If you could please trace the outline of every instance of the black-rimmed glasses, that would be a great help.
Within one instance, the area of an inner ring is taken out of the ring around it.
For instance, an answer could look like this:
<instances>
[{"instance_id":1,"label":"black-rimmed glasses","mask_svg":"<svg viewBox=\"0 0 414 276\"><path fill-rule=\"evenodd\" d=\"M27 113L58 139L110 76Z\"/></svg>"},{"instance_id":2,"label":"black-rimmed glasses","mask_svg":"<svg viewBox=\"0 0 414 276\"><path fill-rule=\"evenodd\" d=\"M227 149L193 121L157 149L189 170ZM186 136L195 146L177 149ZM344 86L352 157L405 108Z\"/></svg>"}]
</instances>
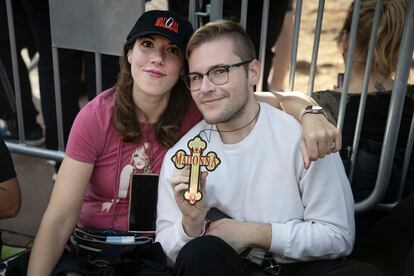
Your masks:
<instances>
[{"instance_id":1,"label":"black-rimmed glasses","mask_svg":"<svg viewBox=\"0 0 414 276\"><path fill-rule=\"evenodd\" d=\"M205 74L211 82L216 85L222 85L226 84L229 80L229 72L230 68L240 67L242 65L250 63L252 60L242 62L229 65L217 65L210 69L207 73L203 74L195 72L184 75L183 79L187 86L191 91L196 91L200 90Z\"/></svg>"}]
</instances>

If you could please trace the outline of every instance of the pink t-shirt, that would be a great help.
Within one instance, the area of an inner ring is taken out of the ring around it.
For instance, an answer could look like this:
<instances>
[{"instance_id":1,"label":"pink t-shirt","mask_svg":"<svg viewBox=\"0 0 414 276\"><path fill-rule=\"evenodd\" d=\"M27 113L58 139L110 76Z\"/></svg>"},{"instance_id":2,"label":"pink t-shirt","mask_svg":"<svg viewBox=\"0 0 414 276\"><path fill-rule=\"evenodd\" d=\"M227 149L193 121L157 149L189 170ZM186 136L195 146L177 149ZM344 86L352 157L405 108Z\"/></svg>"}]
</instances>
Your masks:
<instances>
[{"instance_id":1,"label":"pink t-shirt","mask_svg":"<svg viewBox=\"0 0 414 276\"><path fill-rule=\"evenodd\" d=\"M149 172L159 174L164 156L168 149L157 143L154 124L140 123L143 139L138 143L124 143L114 127L114 95L110 95L111 89L101 93L81 110L77 116L72 127L68 141L65 154L72 159L95 165L87 188L78 223L79 227L104 229L127 230L128 203L129 201L128 194L129 180L132 173ZM181 125L180 132L181 136L201 120L202 115L192 101Z\"/></svg>"}]
</instances>

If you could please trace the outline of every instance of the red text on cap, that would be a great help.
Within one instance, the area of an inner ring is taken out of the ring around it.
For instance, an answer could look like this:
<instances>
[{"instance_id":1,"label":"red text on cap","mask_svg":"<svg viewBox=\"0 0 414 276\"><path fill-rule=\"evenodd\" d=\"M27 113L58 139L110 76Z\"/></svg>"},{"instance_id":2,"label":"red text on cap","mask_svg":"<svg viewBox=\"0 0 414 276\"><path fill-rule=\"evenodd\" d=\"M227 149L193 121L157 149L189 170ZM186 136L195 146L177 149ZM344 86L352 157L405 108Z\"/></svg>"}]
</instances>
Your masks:
<instances>
[{"instance_id":1,"label":"red text on cap","mask_svg":"<svg viewBox=\"0 0 414 276\"><path fill-rule=\"evenodd\" d=\"M179 25L177 21L175 21L173 17L168 17L170 18L164 17L158 17L156 21L155 26L161 27L176 32L174 33L178 33L178 29Z\"/></svg>"}]
</instances>

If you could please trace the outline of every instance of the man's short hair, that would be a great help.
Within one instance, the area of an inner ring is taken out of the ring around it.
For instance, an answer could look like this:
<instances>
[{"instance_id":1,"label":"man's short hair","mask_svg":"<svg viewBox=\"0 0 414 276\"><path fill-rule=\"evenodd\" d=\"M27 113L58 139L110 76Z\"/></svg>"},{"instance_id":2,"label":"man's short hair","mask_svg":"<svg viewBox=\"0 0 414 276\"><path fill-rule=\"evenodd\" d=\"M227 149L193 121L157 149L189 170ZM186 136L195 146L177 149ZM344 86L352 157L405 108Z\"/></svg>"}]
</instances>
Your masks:
<instances>
[{"instance_id":1,"label":"man's short hair","mask_svg":"<svg viewBox=\"0 0 414 276\"><path fill-rule=\"evenodd\" d=\"M240 57L242 61L255 59L256 57L255 47L250 38L242 26L236 22L228 20L216 20L218 21L211 22L200 28L194 33L187 45L186 55L187 59L191 54L193 50L199 47L204 43L212 41L223 38L230 38L233 42L233 53Z\"/></svg>"}]
</instances>

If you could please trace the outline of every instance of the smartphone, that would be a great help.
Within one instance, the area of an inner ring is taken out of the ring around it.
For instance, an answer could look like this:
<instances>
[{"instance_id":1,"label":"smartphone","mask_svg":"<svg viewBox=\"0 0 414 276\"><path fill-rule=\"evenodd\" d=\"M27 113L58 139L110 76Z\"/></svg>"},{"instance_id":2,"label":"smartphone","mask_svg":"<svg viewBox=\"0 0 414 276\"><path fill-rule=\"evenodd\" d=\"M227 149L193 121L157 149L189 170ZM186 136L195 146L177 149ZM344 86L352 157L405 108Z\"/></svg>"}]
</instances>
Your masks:
<instances>
[{"instance_id":1,"label":"smartphone","mask_svg":"<svg viewBox=\"0 0 414 276\"><path fill-rule=\"evenodd\" d=\"M156 215L158 192L158 182L159 176L155 174L134 174L130 183L129 204L128 229L130 232L147 233L155 233Z\"/></svg>"}]
</instances>

